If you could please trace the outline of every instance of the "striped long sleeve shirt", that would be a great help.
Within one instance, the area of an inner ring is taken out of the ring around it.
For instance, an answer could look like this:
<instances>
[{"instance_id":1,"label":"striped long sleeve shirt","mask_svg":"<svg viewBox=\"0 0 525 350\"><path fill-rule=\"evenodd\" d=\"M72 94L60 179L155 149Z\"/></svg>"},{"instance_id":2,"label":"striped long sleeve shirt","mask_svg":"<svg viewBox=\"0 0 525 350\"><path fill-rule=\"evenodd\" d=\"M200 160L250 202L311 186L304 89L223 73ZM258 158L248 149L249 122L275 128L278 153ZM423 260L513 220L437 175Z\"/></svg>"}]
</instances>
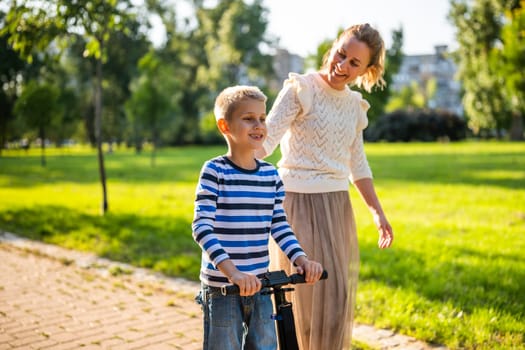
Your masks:
<instances>
[{"instance_id":1,"label":"striped long sleeve shirt","mask_svg":"<svg viewBox=\"0 0 525 350\"><path fill-rule=\"evenodd\" d=\"M234 265L242 272L254 274L260 277L268 271L269 261L268 246L270 235L293 263L300 255L306 255L300 246L287 220L282 204L284 197L284 187L276 169L272 164L257 159L257 169L247 171L237 166L223 155L206 162L202 168L196 194L194 219L192 225L193 237L202 249L202 257L200 279L204 284L217 287L230 283L226 276L216 266L226 259L231 259Z\"/></svg>"}]
</instances>

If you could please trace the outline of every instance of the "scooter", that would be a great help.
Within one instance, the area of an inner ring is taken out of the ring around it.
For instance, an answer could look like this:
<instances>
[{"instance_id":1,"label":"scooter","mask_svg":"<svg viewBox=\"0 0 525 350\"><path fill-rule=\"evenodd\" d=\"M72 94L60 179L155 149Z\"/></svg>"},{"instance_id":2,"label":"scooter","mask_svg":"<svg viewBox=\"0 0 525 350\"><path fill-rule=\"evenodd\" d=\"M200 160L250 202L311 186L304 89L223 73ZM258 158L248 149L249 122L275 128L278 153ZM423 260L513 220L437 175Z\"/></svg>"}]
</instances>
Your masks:
<instances>
[{"instance_id":1,"label":"scooter","mask_svg":"<svg viewBox=\"0 0 525 350\"><path fill-rule=\"evenodd\" d=\"M287 275L284 270L279 271L267 272L261 279L262 287L269 290L261 292L265 294L273 294L274 300L275 313L271 316L277 323L277 331L280 350L299 350L292 307L292 303L286 300L285 292L291 291L295 288L283 288L284 285L306 283L303 275L297 274ZM239 289L237 285L221 286L221 295L239 294ZM327 271L323 271L322 275L320 279L326 279L328 276Z\"/></svg>"}]
</instances>

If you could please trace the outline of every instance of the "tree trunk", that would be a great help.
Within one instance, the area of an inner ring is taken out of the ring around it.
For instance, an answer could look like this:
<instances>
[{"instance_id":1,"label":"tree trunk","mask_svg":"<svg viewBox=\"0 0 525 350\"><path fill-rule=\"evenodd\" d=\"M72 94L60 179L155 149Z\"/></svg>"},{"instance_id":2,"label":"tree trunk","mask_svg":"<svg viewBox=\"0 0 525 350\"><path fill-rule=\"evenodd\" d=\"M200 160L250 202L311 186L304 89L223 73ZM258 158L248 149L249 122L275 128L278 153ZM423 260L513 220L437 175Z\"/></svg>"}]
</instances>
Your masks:
<instances>
[{"instance_id":1,"label":"tree trunk","mask_svg":"<svg viewBox=\"0 0 525 350\"><path fill-rule=\"evenodd\" d=\"M155 127L154 129L153 127L152 134L152 146L151 161L150 163L152 168L156 167L155 166L155 163L157 147L159 137L158 132Z\"/></svg>"},{"instance_id":2,"label":"tree trunk","mask_svg":"<svg viewBox=\"0 0 525 350\"><path fill-rule=\"evenodd\" d=\"M95 134L97 147L99 171L100 179L102 187L102 191L103 197L101 206L102 214L103 216L108 210L108 206L106 182L106 176L104 162L104 157L102 147L102 81L103 77L102 70L102 58L97 59L96 68L95 107ZM103 45L101 41L101 46ZM101 49L102 52L102 46Z\"/></svg>"},{"instance_id":3,"label":"tree trunk","mask_svg":"<svg viewBox=\"0 0 525 350\"><path fill-rule=\"evenodd\" d=\"M0 120L0 157L2 156L2 152L4 148L7 144L7 138L6 133L7 135L6 127L3 121Z\"/></svg>"},{"instance_id":4,"label":"tree trunk","mask_svg":"<svg viewBox=\"0 0 525 350\"><path fill-rule=\"evenodd\" d=\"M45 149L45 132L43 127L41 127L39 131L39 135L41 140L41 166L44 167L46 166Z\"/></svg>"},{"instance_id":5,"label":"tree trunk","mask_svg":"<svg viewBox=\"0 0 525 350\"><path fill-rule=\"evenodd\" d=\"M524 138L523 131L524 133L523 126L523 116L519 113L515 112L512 116L512 119L510 133L510 139L513 141L522 141Z\"/></svg>"}]
</instances>

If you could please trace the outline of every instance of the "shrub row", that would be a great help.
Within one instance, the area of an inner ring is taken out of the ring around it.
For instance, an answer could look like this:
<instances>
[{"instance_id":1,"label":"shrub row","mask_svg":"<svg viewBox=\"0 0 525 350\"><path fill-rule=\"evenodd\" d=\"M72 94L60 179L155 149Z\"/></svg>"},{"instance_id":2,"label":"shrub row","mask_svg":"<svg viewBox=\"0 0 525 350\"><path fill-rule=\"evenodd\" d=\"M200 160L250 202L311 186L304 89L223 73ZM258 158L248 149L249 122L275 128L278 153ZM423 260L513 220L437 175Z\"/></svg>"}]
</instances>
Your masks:
<instances>
[{"instance_id":1,"label":"shrub row","mask_svg":"<svg viewBox=\"0 0 525 350\"><path fill-rule=\"evenodd\" d=\"M364 134L365 140L373 142L382 141L392 142L427 141L436 141L441 140L458 141L466 138L467 132L467 125L465 120L461 117L451 112L440 110L398 110L381 116L372 124L366 129Z\"/></svg>"}]
</instances>

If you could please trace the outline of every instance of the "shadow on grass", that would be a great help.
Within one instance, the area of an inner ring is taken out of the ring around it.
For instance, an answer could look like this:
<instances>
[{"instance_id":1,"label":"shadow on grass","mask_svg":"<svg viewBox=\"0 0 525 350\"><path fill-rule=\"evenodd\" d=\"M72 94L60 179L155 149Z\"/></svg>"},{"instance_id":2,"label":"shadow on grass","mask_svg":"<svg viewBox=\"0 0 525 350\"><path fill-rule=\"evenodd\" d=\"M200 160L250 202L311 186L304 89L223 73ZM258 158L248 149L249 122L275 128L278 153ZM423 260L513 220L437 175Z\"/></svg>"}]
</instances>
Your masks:
<instances>
[{"instance_id":1,"label":"shadow on grass","mask_svg":"<svg viewBox=\"0 0 525 350\"><path fill-rule=\"evenodd\" d=\"M0 228L36 240L59 245L69 248L93 252L99 256L141 267L149 268L167 275L183 277L194 280L198 280L200 265L200 249L191 236L191 223L176 217L143 217L136 215L120 215L108 214L104 216L91 216L61 206L41 206L27 209L0 211Z\"/></svg>"},{"instance_id":2,"label":"shadow on grass","mask_svg":"<svg viewBox=\"0 0 525 350\"><path fill-rule=\"evenodd\" d=\"M376 178L383 182L392 181L418 183L461 184L479 186L495 186L513 189L525 189L525 155L517 152L471 153L444 153L435 152L423 154L392 154L386 155L370 154L368 158ZM202 165L206 160L223 153L226 148L219 146L212 147L192 147L160 150L157 156L155 168L151 166L149 153L136 154L128 152L116 152L105 157L108 181L133 184L172 182L189 182L196 183ZM81 184L88 183L95 183L99 181L96 155L70 154L49 156L47 168L40 167L38 156L26 156L2 158L0 162L2 166L2 173L7 179L7 187L25 187L50 183L68 182ZM269 160L275 162L279 158L276 153Z\"/></svg>"},{"instance_id":3,"label":"shadow on grass","mask_svg":"<svg viewBox=\"0 0 525 350\"><path fill-rule=\"evenodd\" d=\"M361 267L360 280L373 280L391 287L411 291L431 301L450 302L457 308L464 312L471 313L478 309L495 309L509 315L516 320L523 320L525 316L525 303L523 303L523 292L525 288L525 269L523 269L525 257L521 255L500 253L486 255L474 250L462 248L447 248L446 256L455 258L443 259L439 251L429 251L427 255L410 250L397 248L385 251L379 251L376 246L370 244L361 247Z\"/></svg>"},{"instance_id":4,"label":"shadow on grass","mask_svg":"<svg viewBox=\"0 0 525 350\"><path fill-rule=\"evenodd\" d=\"M107 180L121 183L140 184L170 182L189 182L196 183L203 163L209 159L225 151L220 147L193 147L186 149L181 147L176 149L160 150L152 167L149 153L136 154L128 152L124 153L115 153L104 156ZM47 157L47 167L42 167L38 156L27 156L0 158L2 174L7 179L5 185L9 187L16 187L25 188L36 185L61 183L65 182L81 184L91 184L99 182L99 173L96 155L76 154L68 155L53 155Z\"/></svg>"}]
</instances>

